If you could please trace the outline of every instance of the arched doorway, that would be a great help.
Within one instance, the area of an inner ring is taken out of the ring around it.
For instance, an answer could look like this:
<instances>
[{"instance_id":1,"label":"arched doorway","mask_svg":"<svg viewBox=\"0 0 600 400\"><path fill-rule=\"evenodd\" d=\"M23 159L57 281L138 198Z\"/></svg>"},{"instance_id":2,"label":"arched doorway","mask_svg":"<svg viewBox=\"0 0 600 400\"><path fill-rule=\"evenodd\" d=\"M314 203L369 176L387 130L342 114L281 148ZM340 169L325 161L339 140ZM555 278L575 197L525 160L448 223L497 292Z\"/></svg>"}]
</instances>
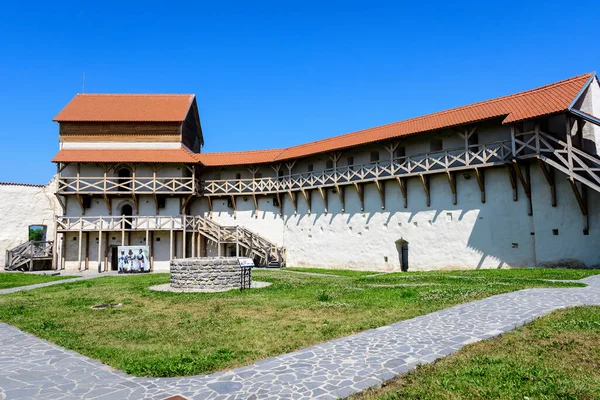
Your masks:
<instances>
[{"instance_id":1,"label":"arched doorway","mask_svg":"<svg viewBox=\"0 0 600 400\"><path fill-rule=\"evenodd\" d=\"M117 172L118 176L118 182L119 184L118 191L128 191L131 189L132 185L131 179L132 175L132 173L130 169L125 167L121 167Z\"/></svg>"},{"instance_id":2,"label":"arched doorway","mask_svg":"<svg viewBox=\"0 0 600 400\"><path fill-rule=\"evenodd\" d=\"M408 260L408 243L405 239L400 239L395 242L398 253L400 263L401 271L408 271L409 265Z\"/></svg>"},{"instance_id":3,"label":"arched doorway","mask_svg":"<svg viewBox=\"0 0 600 400\"><path fill-rule=\"evenodd\" d=\"M121 215L125 217L124 220L124 228L126 229L130 229L132 225L132 223L133 207L129 204L124 204L121 208Z\"/></svg>"}]
</instances>

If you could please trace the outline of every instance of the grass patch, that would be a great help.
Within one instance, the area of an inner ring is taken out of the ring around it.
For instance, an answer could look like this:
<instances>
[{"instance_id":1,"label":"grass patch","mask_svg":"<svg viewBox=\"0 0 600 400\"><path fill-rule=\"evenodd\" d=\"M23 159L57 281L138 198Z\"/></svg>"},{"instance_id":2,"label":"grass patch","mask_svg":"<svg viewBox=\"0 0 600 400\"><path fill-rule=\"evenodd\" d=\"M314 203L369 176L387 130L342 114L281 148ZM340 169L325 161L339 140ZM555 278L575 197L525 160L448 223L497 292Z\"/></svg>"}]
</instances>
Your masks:
<instances>
[{"instance_id":1,"label":"grass patch","mask_svg":"<svg viewBox=\"0 0 600 400\"><path fill-rule=\"evenodd\" d=\"M174 293L149 291L148 286L167 283L169 274L105 277L0 296L0 320L67 348L78 352L134 375L143 376L180 376L212 372L243 365L325 341L410 318L465 302L525 288L581 286L580 284L496 277L481 279L458 279L423 273L419 279L441 284L430 286L373 286L374 279L352 276L318 276L288 273L277 270L258 270L253 273L255 280L272 282L271 286L263 289L214 293ZM93 310L91 306L106 303L122 303L121 307Z\"/></svg>"},{"instance_id":2,"label":"grass patch","mask_svg":"<svg viewBox=\"0 0 600 400\"><path fill-rule=\"evenodd\" d=\"M589 306L557 311L514 331L493 339L467 346L455 354L440 360L430 365L420 366L412 372L398 377L377 390L368 390L351 398L355 400L436 399L600 399L600 307Z\"/></svg>"},{"instance_id":3,"label":"grass patch","mask_svg":"<svg viewBox=\"0 0 600 400\"><path fill-rule=\"evenodd\" d=\"M73 278L73 276L50 276L34 274L30 274L14 272L7 272L3 273L0 273L0 289L6 289L8 288L24 286L42 283L70 278Z\"/></svg>"}]
</instances>

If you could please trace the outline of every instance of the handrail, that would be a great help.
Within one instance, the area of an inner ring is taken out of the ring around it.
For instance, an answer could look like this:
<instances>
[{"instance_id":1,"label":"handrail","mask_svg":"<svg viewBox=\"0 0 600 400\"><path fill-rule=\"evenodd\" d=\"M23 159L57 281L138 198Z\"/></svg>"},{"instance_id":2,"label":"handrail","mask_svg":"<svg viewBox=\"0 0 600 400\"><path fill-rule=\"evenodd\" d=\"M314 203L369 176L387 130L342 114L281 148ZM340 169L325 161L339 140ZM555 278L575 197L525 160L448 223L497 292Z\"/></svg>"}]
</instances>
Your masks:
<instances>
[{"instance_id":1,"label":"handrail","mask_svg":"<svg viewBox=\"0 0 600 400\"><path fill-rule=\"evenodd\" d=\"M204 195L238 194L245 194L294 190L316 186L326 186L378 179L388 179L397 176L420 173L436 172L442 169L449 169L461 167L478 166L491 162L506 162L512 155L511 140L502 140L483 144L476 144L448 149L438 152L430 152L400 157L396 157L375 162L362 163L310 172L291 174L275 177L270 177L255 179L238 179L204 180L202 187ZM455 166L457 162L461 165Z\"/></svg>"}]
</instances>

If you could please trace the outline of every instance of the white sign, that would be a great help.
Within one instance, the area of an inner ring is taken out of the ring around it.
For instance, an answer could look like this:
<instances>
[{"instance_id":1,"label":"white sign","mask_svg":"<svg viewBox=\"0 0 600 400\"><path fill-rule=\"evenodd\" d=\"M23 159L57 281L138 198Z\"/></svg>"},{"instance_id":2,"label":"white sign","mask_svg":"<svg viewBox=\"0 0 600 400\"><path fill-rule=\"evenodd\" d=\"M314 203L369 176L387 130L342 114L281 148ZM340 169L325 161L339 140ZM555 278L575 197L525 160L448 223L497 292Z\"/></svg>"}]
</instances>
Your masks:
<instances>
[{"instance_id":1,"label":"white sign","mask_svg":"<svg viewBox=\"0 0 600 400\"><path fill-rule=\"evenodd\" d=\"M238 258L239 264L242 267L253 267L255 266L254 262L252 258Z\"/></svg>"}]
</instances>

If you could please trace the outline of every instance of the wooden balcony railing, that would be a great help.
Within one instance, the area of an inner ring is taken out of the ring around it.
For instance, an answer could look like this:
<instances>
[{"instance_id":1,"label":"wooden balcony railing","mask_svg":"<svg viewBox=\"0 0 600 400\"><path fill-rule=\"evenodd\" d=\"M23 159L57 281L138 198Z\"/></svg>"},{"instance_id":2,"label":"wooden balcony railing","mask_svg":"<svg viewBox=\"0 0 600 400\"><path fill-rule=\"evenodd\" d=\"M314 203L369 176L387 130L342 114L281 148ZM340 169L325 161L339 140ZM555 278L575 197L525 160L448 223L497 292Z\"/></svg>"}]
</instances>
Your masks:
<instances>
[{"instance_id":1,"label":"wooden balcony railing","mask_svg":"<svg viewBox=\"0 0 600 400\"><path fill-rule=\"evenodd\" d=\"M458 148L449 149L439 152L425 153L376 162L346 166L333 169L288 175L284 176L255 179L225 180L207 180L202 183L201 194L207 196L237 195L250 194L265 194L300 190L388 179L399 177L406 177L479 167L485 167L504 164L512 158L512 145L511 140L507 140Z\"/></svg>"},{"instance_id":2,"label":"wooden balcony railing","mask_svg":"<svg viewBox=\"0 0 600 400\"><path fill-rule=\"evenodd\" d=\"M179 194L186 195L196 194L198 186L195 177L137 177L133 178L109 177L70 177L60 176L58 182L58 187L57 194L63 195L76 194L96 194L100 195L107 194Z\"/></svg>"}]
</instances>

